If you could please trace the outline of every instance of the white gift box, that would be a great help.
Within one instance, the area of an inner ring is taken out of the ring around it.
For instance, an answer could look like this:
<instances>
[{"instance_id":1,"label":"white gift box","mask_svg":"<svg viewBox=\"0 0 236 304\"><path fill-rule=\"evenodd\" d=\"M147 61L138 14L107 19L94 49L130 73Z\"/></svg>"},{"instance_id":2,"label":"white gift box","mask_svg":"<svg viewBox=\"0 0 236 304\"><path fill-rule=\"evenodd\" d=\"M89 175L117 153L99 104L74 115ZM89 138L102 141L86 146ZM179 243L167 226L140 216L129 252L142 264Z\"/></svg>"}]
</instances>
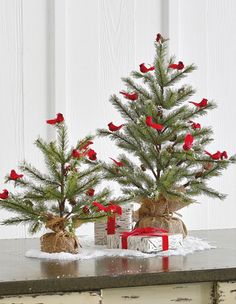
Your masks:
<instances>
[{"instance_id":1,"label":"white gift box","mask_svg":"<svg viewBox=\"0 0 236 304\"><path fill-rule=\"evenodd\" d=\"M128 204L123 206L122 207L122 215L120 216L116 216L116 223L117 227L116 232L119 233L132 230L133 220L132 216L133 210L133 206L132 204ZM94 230L95 244L98 245L106 245L107 243L107 229L106 231L107 225L107 220L103 221L97 222L95 222L94 226Z\"/></svg>"},{"instance_id":2,"label":"white gift box","mask_svg":"<svg viewBox=\"0 0 236 304\"><path fill-rule=\"evenodd\" d=\"M129 236L127 240L128 248L128 249L132 250L136 250L147 253L153 253L157 252L162 251L162 237L156 236L140 236L134 235L136 236ZM107 235L107 247L115 249L113 248L119 249L117 248L122 248L122 242L120 234L116 233L118 234L112 235ZM173 250L179 247L180 246L182 246L183 236L182 234L170 234L169 236L168 234L169 242L169 249Z\"/></svg>"}]
</instances>

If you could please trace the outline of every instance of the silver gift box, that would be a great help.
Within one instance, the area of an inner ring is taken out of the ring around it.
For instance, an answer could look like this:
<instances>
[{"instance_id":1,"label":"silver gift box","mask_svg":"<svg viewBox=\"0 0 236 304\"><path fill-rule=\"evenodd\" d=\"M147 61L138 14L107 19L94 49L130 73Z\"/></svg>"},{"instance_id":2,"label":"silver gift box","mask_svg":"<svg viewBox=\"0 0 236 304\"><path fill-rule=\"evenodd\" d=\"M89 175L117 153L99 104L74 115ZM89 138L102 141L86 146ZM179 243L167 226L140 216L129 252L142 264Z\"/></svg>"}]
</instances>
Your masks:
<instances>
[{"instance_id":1,"label":"silver gift box","mask_svg":"<svg viewBox=\"0 0 236 304\"><path fill-rule=\"evenodd\" d=\"M132 230L133 220L132 216L133 210L133 205L131 204L126 204L128 205L122 206L122 215L116 217L116 221L117 227L116 232L119 233ZM107 232L106 227L107 229L107 220L104 221L96 222L95 221L94 228L95 244L98 245L106 245L107 243Z\"/></svg>"},{"instance_id":2,"label":"silver gift box","mask_svg":"<svg viewBox=\"0 0 236 304\"><path fill-rule=\"evenodd\" d=\"M162 251L162 237L156 236L129 236L127 241L128 245L128 249L133 250L137 250L146 253L150 253ZM112 235L107 235L107 247L111 249L111 248L115 249L122 248L121 242L121 238L120 234L116 234ZM169 235L169 249L174 250L172 249L176 249L180 246L182 246L183 236L182 234L173 234Z\"/></svg>"}]
</instances>

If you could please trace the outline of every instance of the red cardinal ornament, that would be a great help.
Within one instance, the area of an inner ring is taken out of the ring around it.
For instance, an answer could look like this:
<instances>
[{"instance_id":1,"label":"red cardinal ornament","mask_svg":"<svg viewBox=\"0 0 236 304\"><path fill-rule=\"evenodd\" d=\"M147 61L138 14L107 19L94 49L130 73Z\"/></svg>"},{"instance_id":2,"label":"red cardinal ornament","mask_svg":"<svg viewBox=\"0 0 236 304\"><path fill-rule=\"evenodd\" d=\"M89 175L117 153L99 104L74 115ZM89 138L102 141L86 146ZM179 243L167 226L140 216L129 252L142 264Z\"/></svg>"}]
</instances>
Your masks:
<instances>
[{"instance_id":1,"label":"red cardinal ornament","mask_svg":"<svg viewBox=\"0 0 236 304\"><path fill-rule=\"evenodd\" d=\"M163 125L155 123L152 121L153 117L151 116L147 116L146 119L146 125L151 127L159 131L161 131L164 127Z\"/></svg>"},{"instance_id":2,"label":"red cardinal ornament","mask_svg":"<svg viewBox=\"0 0 236 304\"><path fill-rule=\"evenodd\" d=\"M17 174L15 170L11 170L10 174L10 178L11 180L15 180L19 179L23 177L23 174Z\"/></svg>"},{"instance_id":3,"label":"red cardinal ornament","mask_svg":"<svg viewBox=\"0 0 236 304\"><path fill-rule=\"evenodd\" d=\"M114 125L111 121L108 125L109 130L112 132L120 130L123 126L123 124L122 124L119 126Z\"/></svg>"},{"instance_id":4,"label":"red cardinal ornament","mask_svg":"<svg viewBox=\"0 0 236 304\"><path fill-rule=\"evenodd\" d=\"M156 68L153 66L152 66L149 68L146 67L144 63L143 63L139 65L140 69L140 70L142 73L146 73L150 71L152 71Z\"/></svg>"},{"instance_id":5,"label":"red cardinal ornament","mask_svg":"<svg viewBox=\"0 0 236 304\"><path fill-rule=\"evenodd\" d=\"M221 159L225 159L223 158L227 159L228 157L228 155L226 151L223 151L221 154Z\"/></svg>"},{"instance_id":6,"label":"red cardinal ornament","mask_svg":"<svg viewBox=\"0 0 236 304\"><path fill-rule=\"evenodd\" d=\"M83 144L80 148L80 150L86 150L92 143L93 145L93 141L90 141L90 140L86 142L85 141L84 146Z\"/></svg>"},{"instance_id":7,"label":"red cardinal ornament","mask_svg":"<svg viewBox=\"0 0 236 304\"><path fill-rule=\"evenodd\" d=\"M81 156L81 154L77 149L73 149L72 153L72 157L75 158L80 158Z\"/></svg>"},{"instance_id":8,"label":"red cardinal ornament","mask_svg":"<svg viewBox=\"0 0 236 304\"><path fill-rule=\"evenodd\" d=\"M159 32L156 37L156 42L162 42L162 36Z\"/></svg>"},{"instance_id":9,"label":"red cardinal ornament","mask_svg":"<svg viewBox=\"0 0 236 304\"><path fill-rule=\"evenodd\" d=\"M116 161L115 159L111 158L110 159L119 167L123 167L124 165L124 163L120 161Z\"/></svg>"},{"instance_id":10,"label":"red cardinal ornament","mask_svg":"<svg viewBox=\"0 0 236 304\"><path fill-rule=\"evenodd\" d=\"M188 102L191 103L197 107L202 108L206 107L208 103L208 100L205 98L203 98L201 102L198 103L194 102Z\"/></svg>"},{"instance_id":11,"label":"red cardinal ornament","mask_svg":"<svg viewBox=\"0 0 236 304\"><path fill-rule=\"evenodd\" d=\"M184 141L183 149L186 151L190 150L191 149L193 145L194 137L189 133L188 133L185 138Z\"/></svg>"},{"instance_id":12,"label":"red cardinal ornament","mask_svg":"<svg viewBox=\"0 0 236 304\"><path fill-rule=\"evenodd\" d=\"M63 114L59 113L58 113L56 118L54 119L50 119L46 121L48 124L54 125L54 124L63 122L64 120Z\"/></svg>"},{"instance_id":13,"label":"red cardinal ornament","mask_svg":"<svg viewBox=\"0 0 236 304\"><path fill-rule=\"evenodd\" d=\"M174 63L169 65L169 68L173 69L182 70L184 67L184 65L182 61L179 61L178 64L174 64Z\"/></svg>"},{"instance_id":14,"label":"red cardinal ornament","mask_svg":"<svg viewBox=\"0 0 236 304\"><path fill-rule=\"evenodd\" d=\"M94 196L95 190L92 188L91 188L86 191L86 195L91 196L91 197Z\"/></svg>"},{"instance_id":15,"label":"red cardinal ornament","mask_svg":"<svg viewBox=\"0 0 236 304\"><path fill-rule=\"evenodd\" d=\"M9 193L7 189L4 189L0 194L0 199L4 199L3 200L8 198L9 197Z\"/></svg>"},{"instance_id":16,"label":"red cardinal ornament","mask_svg":"<svg viewBox=\"0 0 236 304\"><path fill-rule=\"evenodd\" d=\"M201 127L200 123L196 123L192 121L188 121L191 123L191 127L194 129L201 129Z\"/></svg>"},{"instance_id":17,"label":"red cardinal ornament","mask_svg":"<svg viewBox=\"0 0 236 304\"><path fill-rule=\"evenodd\" d=\"M93 149L89 149L87 153L89 159L92 160L96 160L97 158L96 154L97 156L97 154Z\"/></svg>"},{"instance_id":18,"label":"red cardinal ornament","mask_svg":"<svg viewBox=\"0 0 236 304\"><path fill-rule=\"evenodd\" d=\"M217 153L212 154L205 150L205 153L210 156L211 159L215 160L219 160L220 158L222 161L225 157L227 160L228 156L226 151L221 152L219 151L215 152Z\"/></svg>"},{"instance_id":19,"label":"red cardinal ornament","mask_svg":"<svg viewBox=\"0 0 236 304\"><path fill-rule=\"evenodd\" d=\"M130 93L125 92L121 91L120 90L120 94L124 95L126 99L134 101L138 99L138 94L136 92Z\"/></svg>"}]
</instances>

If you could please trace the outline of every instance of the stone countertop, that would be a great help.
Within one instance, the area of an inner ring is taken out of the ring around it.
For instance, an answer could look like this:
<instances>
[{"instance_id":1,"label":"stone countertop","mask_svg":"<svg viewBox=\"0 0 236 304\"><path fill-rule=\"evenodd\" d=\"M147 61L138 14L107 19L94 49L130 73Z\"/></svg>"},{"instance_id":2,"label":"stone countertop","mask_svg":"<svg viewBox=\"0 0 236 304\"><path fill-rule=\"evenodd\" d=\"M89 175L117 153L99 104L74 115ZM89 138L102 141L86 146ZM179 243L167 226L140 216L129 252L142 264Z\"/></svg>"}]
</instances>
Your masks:
<instances>
[{"instance_id":1,"label":"stone countertop","mask_svg":"<svg viewBox=\"0 0 236 304\"><path fill-rule=\"evenodd\" d=\"M62 261L28 258L23 255L28 249L39 248L39 239L28 239L0 240L0 295L6 295L36 293L81 291L98 290L104 288L108 288L151 285L179 283L236 280L236 229L225 229L223 230L191 231L190 234L207 240L212 244L217 245L216 249L202 251L193 253L186 256L156 257L149 258L125 257L107 257L87 260L75 261Z\"/></svg>"}]
</instances>

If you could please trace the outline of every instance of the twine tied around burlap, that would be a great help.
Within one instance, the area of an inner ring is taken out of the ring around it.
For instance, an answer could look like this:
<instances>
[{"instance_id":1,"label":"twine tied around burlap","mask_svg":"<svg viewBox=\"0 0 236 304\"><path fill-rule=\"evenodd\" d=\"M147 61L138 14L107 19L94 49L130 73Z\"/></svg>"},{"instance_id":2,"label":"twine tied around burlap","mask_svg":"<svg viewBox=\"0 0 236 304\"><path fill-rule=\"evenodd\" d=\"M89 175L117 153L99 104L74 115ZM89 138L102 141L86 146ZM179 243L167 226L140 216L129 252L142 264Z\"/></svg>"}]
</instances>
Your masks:
<instances>
[{"instance_id":1,"label":"twine tied around burlap","mask_svg":"<svg viewBox=\"0 0 236 304\"><path fill-rule=\"evenodd\" d=\"M49 253L54 253L65 252L74 254L78 253L79 249L79 243L77 237L74 235L65 230L65 227L66 219L65 219L61 217L53 217L47 221L45 227L50 229L54 232L45 233L45 234L41 236L40 240L41 246L41 251Z\"/></svg>"},{"instance_id":2,"label":"twine tied around burlap","mask_svg":"<svg viewBox=\"0 0 236 304\"><path fill-rule=\"evenodd\" d=\"M187 234L187 230L185 225L179 217L175 217L176 211L186 206L186 204L177 199L175 200L169 200L165 198L161 193L158 199L154 200L147 198L143 198L140 200L141 206L136 212L134 216L137 222L135 226L141 228L150 227L154 227L163 229L167 230L171 234L182 234L185 238Z\"/></svg>"}]
</instances>

